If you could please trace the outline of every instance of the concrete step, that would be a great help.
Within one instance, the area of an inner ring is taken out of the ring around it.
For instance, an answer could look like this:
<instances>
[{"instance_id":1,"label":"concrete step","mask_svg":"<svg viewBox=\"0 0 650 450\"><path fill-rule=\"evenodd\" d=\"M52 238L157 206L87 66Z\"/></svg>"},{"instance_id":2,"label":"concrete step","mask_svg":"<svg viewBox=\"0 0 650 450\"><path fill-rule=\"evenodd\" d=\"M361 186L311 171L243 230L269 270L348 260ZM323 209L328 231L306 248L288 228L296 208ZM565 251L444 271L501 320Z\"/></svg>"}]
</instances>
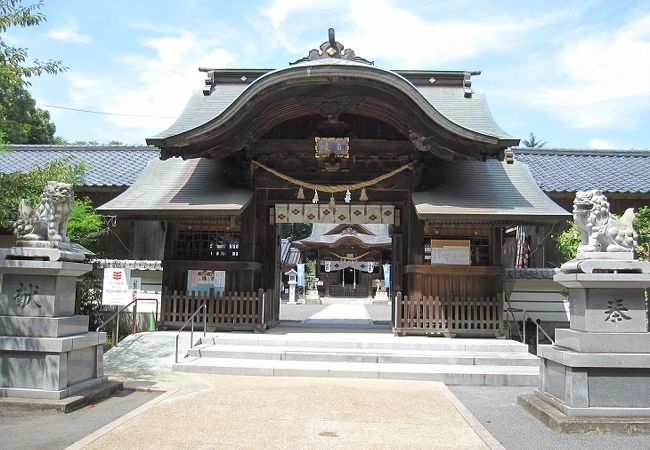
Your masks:
<instances>
[{"instance_id":1,"label":"concrete step","mask_svg":"<svg viewBox=\"0 0 650 450\"><path fill-rule=\"evenodd\" d=\"M321 347L266 346L244 345L203 345L190 349L187 356L197 358L211 358L275 360L320 361L337 362L356 362L405 364L488 365L517 366L538 366L539 362L537 357L528 353L508 352L439 351L372 349Z\"/></svg>"},{"instance_id":2,"label":"concrete step","mask_svg":"<svg viewBox=\"0 0 650 450\"><path fill-rule=\"evenodd\" d=\"M421 364L365 362L316 361L221 358L205 358L187 357L182 362L173 365L173 370L178 371L238 375L261 376L366 378L402 379L415 380L440 381L450 385L532 386L538 383L538 367L523 366L434 364Z\"/></svg>"},{"instance_id":3,"label":"concrete step","mask_svg":"<svg viewBox=\"0 0 650 450\"><path fill-rule=\"evenodd\" d=\"M394 350L442 351L475 352L518 353L528 353L528 346L512 340L502 339L456 339L414 336L404 337L395 337L388 333L312 333L302 332L290 334L266 334L220 333L215 336L202 337L199 343L203 345L223 345L309 348L361 349Z\"/></svg>"}]
</instances>

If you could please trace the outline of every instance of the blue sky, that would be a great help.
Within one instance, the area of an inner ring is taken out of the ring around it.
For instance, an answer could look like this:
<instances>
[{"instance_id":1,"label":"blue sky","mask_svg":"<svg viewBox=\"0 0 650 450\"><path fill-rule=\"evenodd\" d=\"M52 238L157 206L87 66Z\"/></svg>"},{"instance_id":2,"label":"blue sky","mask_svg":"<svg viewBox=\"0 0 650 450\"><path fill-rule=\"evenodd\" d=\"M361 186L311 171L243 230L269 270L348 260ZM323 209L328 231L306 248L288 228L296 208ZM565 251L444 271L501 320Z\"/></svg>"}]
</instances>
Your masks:
<instances>
[{"instance_id":1,"label":"blue sky","mask_svg":"<svg viewBox=\"0 0 650 450\"><path fill-rule=\"evenodd\" d=\"M9 30L4 37L10 44L29 48L33 57L62 59L71 70L63 74L33 79L31 90L39 105L50 105L132 116L84 113L48 107L59 135L68 140L118 140L131 144L144 144L144 139L165 129L181 111L191 91L202 88L204 77L196 68L282 68L327 39L327 29L334 26L338 42L384 69L482 70L482 75L473 78L473 88L486 93L494 118L506 132L525 139L532 130L551 147L576 148L650 148L650 2L617 0L465 1L332 0L328 1L280 0L230 1L180 0L137 1L133 0L46 0L43 10L48 21L35 29Z\"/></svg>"}]
</instances>

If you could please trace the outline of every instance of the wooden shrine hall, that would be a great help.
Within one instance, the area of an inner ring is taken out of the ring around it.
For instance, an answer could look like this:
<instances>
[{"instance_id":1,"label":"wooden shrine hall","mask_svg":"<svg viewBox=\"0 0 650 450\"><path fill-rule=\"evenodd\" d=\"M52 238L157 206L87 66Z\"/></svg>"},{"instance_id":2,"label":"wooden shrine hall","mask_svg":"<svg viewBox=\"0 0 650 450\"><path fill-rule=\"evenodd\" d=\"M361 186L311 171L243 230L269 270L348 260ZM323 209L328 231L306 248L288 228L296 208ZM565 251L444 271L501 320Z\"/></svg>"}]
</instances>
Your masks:
<instances>
[{"instance_id":1,"label":"wooden shrine hall","mask_svg":"<svg viewBox=\"0 0 650 450\"><path fill-rule=\"evenodd\" d=\"M434 333L444 328L492 335L496 327L503 282L502 245L506 228L522 224L544 227L571 216L540 191L526 165L513 160L508 149L520 141L504 132L493 120L483 94L473 89L471 77L479 73L464 71L386 70L344 48L331 29L328 41L287 67L276 69L201 69L206 75L205 86L193 94L183 112L169 128L146 141L160 149L160 159L152 160L131 188L98 209L103 213L136 220L163 222L165 234L162 311L163 326L180 326L204 303L208 327L218 329L263 329L277 323L280 298L280 223L311 223L357 234L384 226L386 239L372 249L374 262L381 263L390 255L395 328L403 331L417 328Z\"/></svg>"},{"instance_id":2,"label":"wooden shrine hall","mask_svg":"<svg viewBox=\"0 0 650 450\"><path fill-rule=\"evenodd\" d=\"M318 290L323 297L366 297L372 300L380 282L383 284L384 273L382 269L384 264L390 263L390 253L392 249L392 241L389 235L389 224L327 224L317 223L312 226L312 231L309 237L292 242L295 247L305 253L311 253L316 263L316 276L319 281Z\"/></svg>"}]
</instances>

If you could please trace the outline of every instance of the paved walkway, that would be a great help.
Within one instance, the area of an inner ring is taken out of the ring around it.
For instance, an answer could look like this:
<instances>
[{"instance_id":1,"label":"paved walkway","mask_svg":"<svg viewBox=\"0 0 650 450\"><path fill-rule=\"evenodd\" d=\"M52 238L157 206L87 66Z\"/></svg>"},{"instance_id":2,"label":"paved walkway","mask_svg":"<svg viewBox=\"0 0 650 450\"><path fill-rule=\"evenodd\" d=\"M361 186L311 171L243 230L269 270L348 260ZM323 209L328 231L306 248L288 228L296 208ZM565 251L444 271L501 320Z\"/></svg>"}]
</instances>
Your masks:
<instances>
[{"instance_id":1,"label":"paved walkway","mask_svg":"<svg viewBox=\"0 0 650 450\"><path fill-rule=\"evenodd\" d=\"M362 379L243 377L172 372L175 332L155 332L131 336L105 357L106 372L112 378L124 381L125 387L156 390L163 389L168 391L95 432L93 427L86 428L90 434L69 448L163 448L359 448L460 449L503 448L514 449L541 448L601 449L608 448L643 449L650 447L649 436L569 435L552 432L514 403L518 394L530 392L530 388L466 386L448 388L439 382ZM25 448L32 448L30 436L24 435ZM36 427L41 434L47 434L48 428ZM183 335L181 345L186 345L189 336Z\"/></svg>"},{"instance_id":2,"label":"paved walkway","mask_svg":"<svg viewBox=\"0 0 650 450\"><path fill-rule=\"evenodd\" d=\"M78 442L72 448L112 449L118 445L125 448L300 448L398 448L419 449L442 448L475 449L502 448L441 382L321 378L243 377L173 372L169 369L174 356L174 332L155 332L131 336L107 354L105 368L110 378L122 380L127 388L164 389L169 391L131 415L106 426Z\"/></svg>"},{"instance_id":3,"label":"paved walkway","mask_svg":"<svg viewBox=\"0 0 650 450\"><path fill-rule=\"evenodd\" d=\"M306 326L329 327L344 327L367 328L372 328L374 324L364 304L331 304L320 311L314 314L302 321L302 325Z\"/></svg>"}]
</instances>

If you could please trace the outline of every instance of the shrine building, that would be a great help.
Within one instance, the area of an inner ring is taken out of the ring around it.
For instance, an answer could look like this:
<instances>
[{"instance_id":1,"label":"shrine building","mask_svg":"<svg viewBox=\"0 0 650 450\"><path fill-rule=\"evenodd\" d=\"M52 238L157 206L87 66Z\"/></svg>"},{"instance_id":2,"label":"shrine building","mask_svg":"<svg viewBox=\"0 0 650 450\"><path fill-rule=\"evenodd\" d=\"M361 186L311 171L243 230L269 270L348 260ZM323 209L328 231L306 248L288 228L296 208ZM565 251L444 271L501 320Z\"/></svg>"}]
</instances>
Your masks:
<instances>
[{"instance_id":1,"label":"shrine building","mask_svg":"<svg viewBox=\"0 0 650 450\"><path fill-rule=\"evenodd\" d=\"M372 279L383 279L379 266L389 263L391 294L414 299L437 296L439 304L453 304L446 317L459 323L461 316L469 332L485 320L484 311L498 311L503 288L504 244L507 232L518 226L533 226L542 233L553 224L571 217L541 191L526 165L515 161L509 149L520 142L496 125L483 94L472 88L472 79L479 71L385 70L340 44L330 30L329 40L303 58L281 69L202 69L206 74L205 86L192 95L180 117L166 130L146 140L160 150L160 158L152 160L127 190L98 209L104 214L116 215L118 220L155 221L164 224L162 325L179 326L202 304L206 302L209 328L245 329L266 328L278 322L281 281L281 227L290 223L314 223L312 236L297 243L304 248L322 248L327 236L342 235L354 251L337 251L334 245L319 257L319 276L327 282L328 294L344 286L372 286ZM334 278L331 264L344 262L351 268L356 262L374 264L362 279ZM408 308L394 308L394 324L403 320ZM420 311L420 320L427 320L426 311Z\"/></svg>"}]
</instances>

